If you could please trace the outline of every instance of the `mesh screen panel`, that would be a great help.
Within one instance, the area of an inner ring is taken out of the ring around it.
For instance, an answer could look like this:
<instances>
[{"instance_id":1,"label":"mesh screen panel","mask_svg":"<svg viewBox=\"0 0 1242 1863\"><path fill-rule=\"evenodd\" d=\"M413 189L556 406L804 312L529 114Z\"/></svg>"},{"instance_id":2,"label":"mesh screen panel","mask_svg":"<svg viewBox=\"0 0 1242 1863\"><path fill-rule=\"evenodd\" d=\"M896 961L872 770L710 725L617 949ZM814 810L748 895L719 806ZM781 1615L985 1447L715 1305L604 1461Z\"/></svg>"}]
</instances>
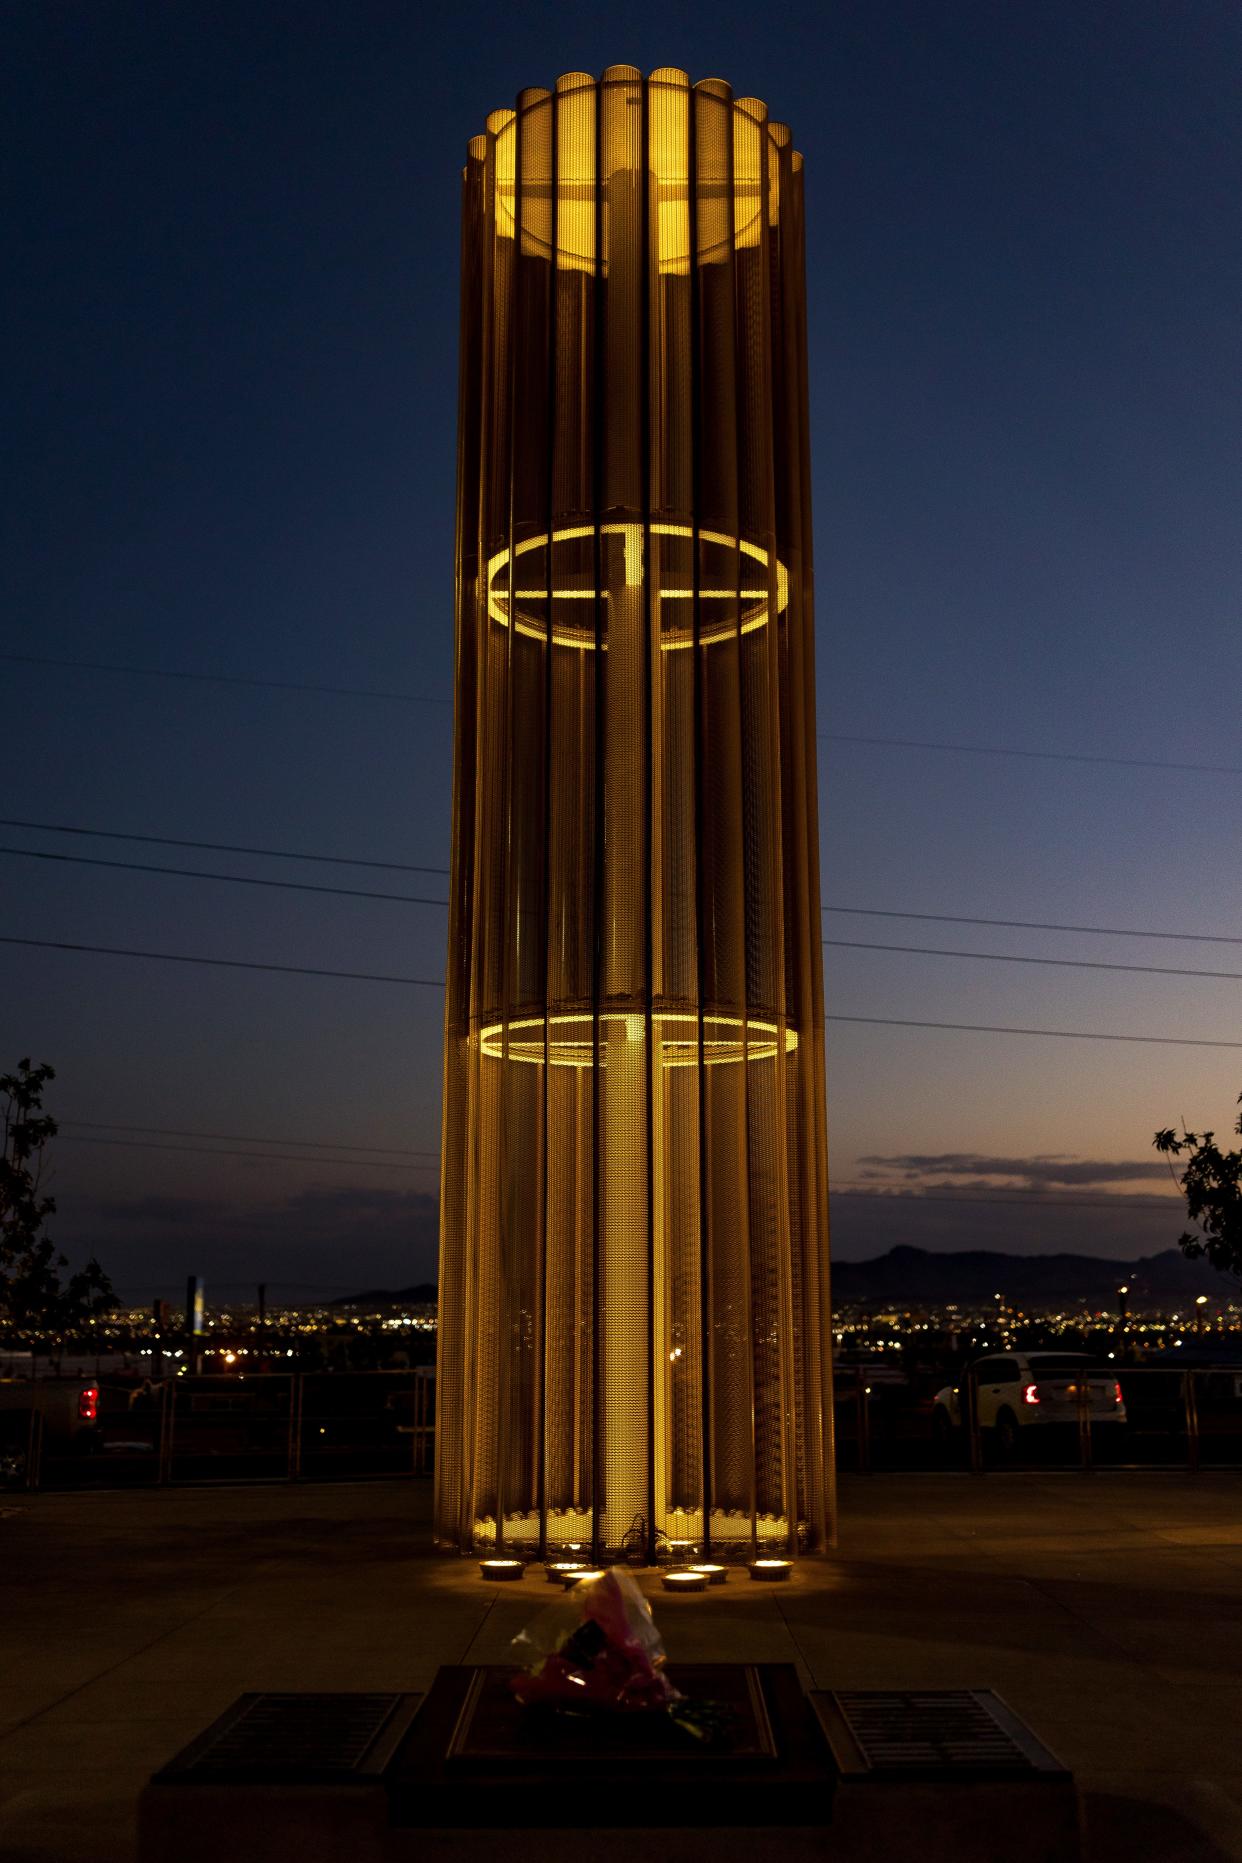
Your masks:
<instances>
[{"instance_id":1,"label":"mesh screen panel","mask_svg":"<svg viewBox=\"0 0 1242 1863\"><path fill-rule=\"evenodd\" d=\"M681 1539L715 1550L823 1548L833 1533L827 1214L801 164L785 127L719 81L613 66L598 80L574 72L494 113L469 147L463 186L454 815L446 1021L436 1522L443 1545L605 1553Z\"/></svg>"}]
</instances>

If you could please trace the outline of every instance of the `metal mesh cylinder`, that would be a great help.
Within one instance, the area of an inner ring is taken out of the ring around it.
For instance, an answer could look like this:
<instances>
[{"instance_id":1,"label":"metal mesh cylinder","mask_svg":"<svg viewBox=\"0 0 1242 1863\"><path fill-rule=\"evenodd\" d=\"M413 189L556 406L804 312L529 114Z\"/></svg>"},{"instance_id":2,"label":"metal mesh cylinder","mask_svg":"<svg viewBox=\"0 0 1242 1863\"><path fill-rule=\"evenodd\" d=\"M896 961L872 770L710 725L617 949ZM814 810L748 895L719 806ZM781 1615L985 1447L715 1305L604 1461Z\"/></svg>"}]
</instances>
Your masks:
<instances>
[{"instance_id":1,"label":"metal mesh cylinder","mask_svg":"<svg viewBox=\"0 0 1242 1863\"><path fill-rule=\"evenodd\" d=\"M801 167L786 128L721 82L614 65L598 80L572 73L489 117L464 169L453 836L445 1053L436 1519L439 1542L464 1549L656 1551L677 1540L713 1550L823 1547L833 1527L823 1046Z\"/></svg>"}]
</instances>

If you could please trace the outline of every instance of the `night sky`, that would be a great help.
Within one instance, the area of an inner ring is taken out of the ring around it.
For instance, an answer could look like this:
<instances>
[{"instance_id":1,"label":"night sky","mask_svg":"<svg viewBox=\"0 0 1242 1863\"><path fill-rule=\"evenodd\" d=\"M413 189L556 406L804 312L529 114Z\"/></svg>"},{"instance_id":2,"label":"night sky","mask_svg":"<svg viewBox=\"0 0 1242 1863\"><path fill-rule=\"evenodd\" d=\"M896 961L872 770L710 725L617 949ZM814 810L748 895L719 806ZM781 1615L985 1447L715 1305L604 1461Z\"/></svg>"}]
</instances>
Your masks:
<instances>
[{"instance_id":1,"label":"night sky","mask_svg":"<svg viewBox=\"0 0 1242 1863\"><path fill-rule=\"evenodd\" d=\"M467 139L523 86L619 61L725 77L790 123L806 160L824 895L829 906L1232 937L1233 945L824 913L828 938L1242 974L1238 396L1242 162L1236 130L1242 13L1215 0L862 0L773 8L422 7L390 0L20 1L4 9L8 488L2 518L0 933L29 938L439 980L446 918L441 908L20 858L23 849L444 899L449 833L459 172ZM124 1293L175 1292L194 1268L219 1292L266 1278L275 1297L434 1276L442 998L439 989L196 966L0 945L0 1072L25 1053L54 1064L56 1236L75 1260L95 1247ZM1234 1042L1233 1049L831 1023L828 1079L835 1253L863 1257L897 1243L1136 1256L1171 1245L1182 1223L1151 1132L1180 1118L1225 1130L1242 1080L1242 982L828 948L829 1014ZM50 833L12 820L426 867L407 872Z\"/></svg>"}]
</instances>

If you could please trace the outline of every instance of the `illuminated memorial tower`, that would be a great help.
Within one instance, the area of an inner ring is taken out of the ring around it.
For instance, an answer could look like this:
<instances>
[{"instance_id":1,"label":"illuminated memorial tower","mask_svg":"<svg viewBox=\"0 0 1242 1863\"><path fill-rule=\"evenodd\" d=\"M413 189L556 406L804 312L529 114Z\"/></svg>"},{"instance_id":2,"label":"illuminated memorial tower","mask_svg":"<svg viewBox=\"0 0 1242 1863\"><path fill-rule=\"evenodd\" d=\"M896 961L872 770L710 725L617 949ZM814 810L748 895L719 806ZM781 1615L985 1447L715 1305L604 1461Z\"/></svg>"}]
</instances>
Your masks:
<instances>
[{"instance_id":1,"label":"illuminated memorial tower","mask_svg":"<svg viewBox=\"0 0 1242 1863\"><path fill-rule=\"evenodd\" d=\"M830 1541L834 1513L801 162L786 128L721 82L614 65L599 81L575 72L489 116L464 169L457 563L455 767L443 1136L436 1516L438 1542L461 1549L646 1551L680 1539L717 1552L816 1550Z\"/></svg>"}]
</instances>

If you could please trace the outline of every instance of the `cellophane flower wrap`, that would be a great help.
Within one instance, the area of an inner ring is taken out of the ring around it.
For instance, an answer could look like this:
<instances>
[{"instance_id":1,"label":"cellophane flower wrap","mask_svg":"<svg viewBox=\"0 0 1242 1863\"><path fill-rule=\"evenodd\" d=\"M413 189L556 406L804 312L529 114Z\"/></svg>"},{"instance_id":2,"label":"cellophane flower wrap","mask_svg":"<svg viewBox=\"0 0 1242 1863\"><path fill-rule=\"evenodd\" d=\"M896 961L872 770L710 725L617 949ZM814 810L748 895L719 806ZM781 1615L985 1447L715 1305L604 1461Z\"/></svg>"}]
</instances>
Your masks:
<instances>
[{"instance_id":1,"label":"cellophane flower wrap","mask_svg":"<svg viewBox=\"0 0 1242 1863\"><path fill-rule=\"evenodd\" d=\"M620 1712L665 1711L682 1697L664 1672L665 1651L649 1604L633 1577L627 1571L614 1569L573 1588L562 1601L541 1612L513 1641L513 1651L522 1668L510 1685L523 1705Z\"/></svg>"}]
</instances>

